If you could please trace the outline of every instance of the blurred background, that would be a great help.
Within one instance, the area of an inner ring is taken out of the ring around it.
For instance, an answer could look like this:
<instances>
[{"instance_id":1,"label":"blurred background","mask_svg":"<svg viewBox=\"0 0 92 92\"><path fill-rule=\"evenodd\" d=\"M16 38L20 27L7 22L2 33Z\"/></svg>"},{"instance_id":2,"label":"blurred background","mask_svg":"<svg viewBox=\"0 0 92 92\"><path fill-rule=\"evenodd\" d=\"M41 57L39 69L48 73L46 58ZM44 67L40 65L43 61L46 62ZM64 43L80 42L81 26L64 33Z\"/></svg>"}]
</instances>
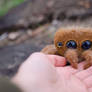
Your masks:
<instances>
[{"instance_id":1,"label":"blurred background","mask_svg":"<svg viewBox=\"0 0 92 92\"><path fill-rule=\"evenodd\" d=\"M72 26L70 25L85 26L92 26L92 0L0 0L0 76L4 76L11 77L15 74L17 70L20 65L31 53L39 51L47 45L49 44L53 44L54 35L57 30L61 27Z\"/></svg>"},{"instance_id":2,"label":"blurred background","mask_svg":"<svg viewBox=\"0 0 92 92\"><path fill-rule=\"evenodd\" d=\"M10 9L18 5L24 1L25 0L0 0L0 16L1 16L5 15L8 11Z\"/></svg>"}]
</instances>

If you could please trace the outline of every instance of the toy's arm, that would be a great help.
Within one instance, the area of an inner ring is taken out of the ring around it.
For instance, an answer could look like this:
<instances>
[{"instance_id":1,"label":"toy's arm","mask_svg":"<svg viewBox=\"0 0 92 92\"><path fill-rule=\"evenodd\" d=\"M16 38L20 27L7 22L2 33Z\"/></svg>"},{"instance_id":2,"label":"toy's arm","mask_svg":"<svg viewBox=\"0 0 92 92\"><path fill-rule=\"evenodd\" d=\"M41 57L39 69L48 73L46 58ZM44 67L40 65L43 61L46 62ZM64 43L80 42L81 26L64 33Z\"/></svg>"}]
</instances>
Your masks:
<instances>
[{"instance_id":1,"label":"toy's arm","mask_svg":"<svg viewBox=\"0 0 92 92\"><path fill-rule=\"evenodd\" d=\"M59 55L54 45L48 45L40 51L42 52L42 53L55 55Z\"/></svg>"}]
</instances>

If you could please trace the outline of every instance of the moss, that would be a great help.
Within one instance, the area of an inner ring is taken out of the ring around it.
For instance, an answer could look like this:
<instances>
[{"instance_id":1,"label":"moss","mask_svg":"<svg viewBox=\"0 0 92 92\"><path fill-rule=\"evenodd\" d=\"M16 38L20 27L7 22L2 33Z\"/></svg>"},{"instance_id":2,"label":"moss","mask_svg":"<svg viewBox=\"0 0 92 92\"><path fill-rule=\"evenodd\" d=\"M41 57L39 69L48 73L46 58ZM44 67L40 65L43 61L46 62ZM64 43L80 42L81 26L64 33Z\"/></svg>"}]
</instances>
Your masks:
<instances>
[{"instance_id":1,"label":"moss","mask_svg":"<svg viewBox=\"0 0 92 92\"><path fill-rule=\"evenodd\" d=\"M0 16L1 16L5 15L8 11L10 9L18 5L24 1L25 0L1 0L0 3L1 3L0 6Z\"/></svg>"}]
</instances>

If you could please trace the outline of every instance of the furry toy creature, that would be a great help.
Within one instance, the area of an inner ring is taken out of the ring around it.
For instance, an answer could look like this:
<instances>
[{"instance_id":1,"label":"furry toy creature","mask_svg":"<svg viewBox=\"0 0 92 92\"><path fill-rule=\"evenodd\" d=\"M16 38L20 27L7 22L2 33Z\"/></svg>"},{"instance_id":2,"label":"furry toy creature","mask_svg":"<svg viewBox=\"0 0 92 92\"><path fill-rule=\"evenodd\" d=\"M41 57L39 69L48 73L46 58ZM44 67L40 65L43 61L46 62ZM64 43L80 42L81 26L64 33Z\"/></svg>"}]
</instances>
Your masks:
<instances>
[{"instance_id":1,"label":"furry toy creature","mask_svg":"<svg viewBox=\"0 0 92 92\"><path fill-rule=\"evenodd\" d=\"M57 31L54 38L54 45L49 45L44 48L44 50L43 48L41 52L45 53L46 54L52 54L64 56L69 63L70 63L72 67L77 69L78 67L78 63L81 61L85 60L86 64L84 65L84 69L85 69L91 66L92 64L92 30L91 28L73 27L65 27L67 28L62 28Z\"/></svg>"}]
</instances>

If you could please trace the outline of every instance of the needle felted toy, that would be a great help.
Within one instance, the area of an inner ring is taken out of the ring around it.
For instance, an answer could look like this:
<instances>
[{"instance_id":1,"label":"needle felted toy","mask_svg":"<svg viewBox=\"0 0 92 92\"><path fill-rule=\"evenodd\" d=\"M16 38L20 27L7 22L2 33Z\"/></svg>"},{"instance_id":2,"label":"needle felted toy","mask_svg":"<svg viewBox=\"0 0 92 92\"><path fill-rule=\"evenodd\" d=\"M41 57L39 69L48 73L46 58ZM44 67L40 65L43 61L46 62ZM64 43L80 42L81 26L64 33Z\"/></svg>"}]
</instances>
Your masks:
<instances>
[{"instance_id":1,"label":"needle felted toy","mask_svg":"<svg viewBox=\"0 0 92 92\"><path fill-rule=\"evenodd\" d=\"M70 63L72 67L77 69L78 67L78 63L81 61L85 60L86 64L85 62L84 69L85 69L91 66L92 64L92 30L91 28L73 27L65 27L67 28L62 28L57 31L54 38L54 44L46 46L41 52L45 53L46 54L51 54L64 56L69 63Z\"/></svg>"}]
</instances>

